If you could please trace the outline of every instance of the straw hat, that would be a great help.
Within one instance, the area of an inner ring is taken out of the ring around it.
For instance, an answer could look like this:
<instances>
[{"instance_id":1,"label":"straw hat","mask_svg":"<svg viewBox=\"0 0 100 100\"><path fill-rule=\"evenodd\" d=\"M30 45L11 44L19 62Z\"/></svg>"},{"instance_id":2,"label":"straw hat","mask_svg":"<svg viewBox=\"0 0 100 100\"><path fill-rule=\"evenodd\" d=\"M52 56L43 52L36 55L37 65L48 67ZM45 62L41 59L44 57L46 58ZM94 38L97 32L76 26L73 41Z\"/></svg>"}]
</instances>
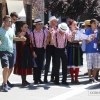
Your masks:
<instances>
[{"instance_id":1,"label":"straw hat","mask_svg":"<svg viewBox=\"0 0 100 100\"><path fill-rule=\"evenodd\" d=\"M85 26L86 25L90 25L90 21L92 20L85 20L83 24L81 24Z\"/></svg>"}]
</instances>

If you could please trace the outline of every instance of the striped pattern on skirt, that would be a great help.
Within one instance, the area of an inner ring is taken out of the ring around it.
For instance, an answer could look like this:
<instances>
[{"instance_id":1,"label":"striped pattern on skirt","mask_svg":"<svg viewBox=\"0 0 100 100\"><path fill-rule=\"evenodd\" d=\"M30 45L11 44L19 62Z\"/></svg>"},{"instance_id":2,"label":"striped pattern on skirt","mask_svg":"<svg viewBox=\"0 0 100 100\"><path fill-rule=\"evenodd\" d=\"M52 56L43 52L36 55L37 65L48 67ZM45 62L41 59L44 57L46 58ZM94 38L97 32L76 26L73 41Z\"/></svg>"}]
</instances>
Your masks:
<instances>
[{"instance_id":1,"label":"striped pattern on skirt","mask_svg":"<svg viewBox=\"0 0 100 100\"><path fill-rule=\"evenodd\" d=\"M81 47L79 43L70 43L68 49L68 66L69 66L73 67L71 66L78 67L83 65L83 60L82 55L83 55Z\"/></svg>"}]
</instances>

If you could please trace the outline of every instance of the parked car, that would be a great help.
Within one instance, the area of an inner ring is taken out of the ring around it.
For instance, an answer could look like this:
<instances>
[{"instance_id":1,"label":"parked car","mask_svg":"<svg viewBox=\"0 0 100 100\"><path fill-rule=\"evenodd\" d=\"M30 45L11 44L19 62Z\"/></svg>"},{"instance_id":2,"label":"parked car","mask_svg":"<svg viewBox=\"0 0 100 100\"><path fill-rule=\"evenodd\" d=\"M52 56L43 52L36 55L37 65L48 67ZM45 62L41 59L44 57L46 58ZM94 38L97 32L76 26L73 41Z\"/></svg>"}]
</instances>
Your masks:
<instances>
[{"instance_id":1,"label":"parked car","mask_svg":"<svg viewBox=\"0 0 100 100\"><path fill-rule=\"evenodd\" d=\"M77 26L80 28L84 22L77 22Z\"/></svg>"}]
</instances>

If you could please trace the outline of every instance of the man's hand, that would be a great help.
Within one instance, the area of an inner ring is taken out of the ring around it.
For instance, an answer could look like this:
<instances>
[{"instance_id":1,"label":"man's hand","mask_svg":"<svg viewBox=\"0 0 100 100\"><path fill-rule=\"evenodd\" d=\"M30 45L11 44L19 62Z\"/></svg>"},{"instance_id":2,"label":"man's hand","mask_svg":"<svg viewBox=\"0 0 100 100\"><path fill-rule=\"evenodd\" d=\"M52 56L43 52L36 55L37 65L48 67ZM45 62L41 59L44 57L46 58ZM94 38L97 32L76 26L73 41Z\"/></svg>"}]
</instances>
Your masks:
<instances>
[{"instance_id":1,"label":"man's hand","mask_svg":"<svg viewBox=\"0 0 100 100\"><path fill-rule=\"evenodd\" d=\"M26 41L26 37L22 36L20 37L21 41Z\"/></svg>"},{"instance_id":2,"label":"man's hand","mask_svg":"<svg viewBox=\"0 0 100 100\"><path fill-rule=\"evenodd\" d=\"M91 39L94 40L96 38L96 34L91 34Z\"/></svg>"},{"instance_id":3,"label":"man's hand","mask_svg":"<svg viewBox=\"0 0 100 100\"><path fill-rule=\"evenodd\" d=\"M50 35L53 35L55 32L53 28L52 27L49 31Z\"/></svg>"}]
</instances>

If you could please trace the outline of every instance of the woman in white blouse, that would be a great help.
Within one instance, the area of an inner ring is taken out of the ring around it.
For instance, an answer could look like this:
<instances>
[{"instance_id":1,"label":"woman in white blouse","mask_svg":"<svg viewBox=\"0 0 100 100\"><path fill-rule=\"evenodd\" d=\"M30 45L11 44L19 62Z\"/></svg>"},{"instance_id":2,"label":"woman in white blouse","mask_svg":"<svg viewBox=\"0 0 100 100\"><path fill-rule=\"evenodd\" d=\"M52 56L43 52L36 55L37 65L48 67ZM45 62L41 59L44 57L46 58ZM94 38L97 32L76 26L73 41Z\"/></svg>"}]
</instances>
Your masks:
<instances>
[{"instance_id":1,"label":"woman in white blouse","mask_svg":"<svg viewBox=\"0 0 100 100\"><path fill-rule=\"evenodd\" d=\"M72 20L69 20L68 24L69 24L70 31L70 35L72 35L72 37L74 37L74 40L74 41L69 43L68 52L68 68L70 68L71 79L71 83L80 83L78 79L79 69L83 64L82 53L81 45L82 41L82 39L88 38L88 36L81 34L77 27L77 25L76 21ZM74 36L72 34L75 33L75 35ZM74 74L75 72L75 76L74 78Z\"/></svg>"}]
</instances>

